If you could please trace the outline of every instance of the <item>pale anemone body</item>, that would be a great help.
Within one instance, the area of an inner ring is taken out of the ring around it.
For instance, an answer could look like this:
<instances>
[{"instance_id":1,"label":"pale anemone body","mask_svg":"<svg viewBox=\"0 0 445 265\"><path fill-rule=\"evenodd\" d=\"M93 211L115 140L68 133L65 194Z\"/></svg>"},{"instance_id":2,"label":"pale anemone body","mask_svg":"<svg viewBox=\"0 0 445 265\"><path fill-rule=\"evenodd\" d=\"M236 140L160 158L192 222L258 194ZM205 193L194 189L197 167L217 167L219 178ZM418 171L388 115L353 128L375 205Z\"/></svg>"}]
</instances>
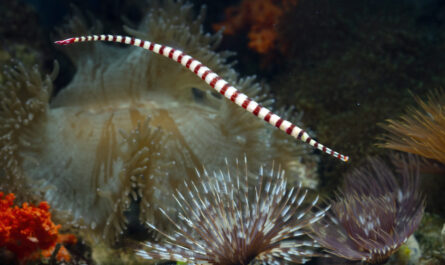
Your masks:
<instances>
[{"instance_id":1,"label":"pale anemone body","mask_svg":"<svg viewBox=\"0 0 445 265\"><path fill-rule=\"evenodd\" d=\"M31 139L29 144L20 145L10 160L14 161L8 173L17 172L31 180L32 185L38 186L54 209L68 212L74 223L104 236L114 236L124 229L126 220L123 213L129 207L131 194L134 199L140 198L141 220L158 223L153 210L161 206L167 211L174 210L175 205L170 195L184 179L193 178L194 168L204 165L210 170L222 167L223 157L249 157L252 169L274 161L282 164L284 169L300 178L305 186L315 187L315 159L307 155L309 148L300 144L292 143L292 139L251 116L230 102L211 93L211 88L193 74L166 58L148 53L140 49L116 47L96 42L66 50L76 66L77 71L71 83L58 94L42 111L42 118L34 122L26 139ZM238 79L236 73L226 61L230 53L216 53L212 51L221 38L220 34L212 35L204 34L201 28L203 16L194 17L191 6L180 2L166 1L161 5L154 4L137 30L126 30L134 36L155 41L180 48L199 59L250 96L266 106L270 106L272 102L252 78ZM86 27L74 19L64 33L84 33ZM25 138L21 130L16 130L17 139ZM11 146L11 141L4 139L5 146Z\"/></svg>"}]
</instances>

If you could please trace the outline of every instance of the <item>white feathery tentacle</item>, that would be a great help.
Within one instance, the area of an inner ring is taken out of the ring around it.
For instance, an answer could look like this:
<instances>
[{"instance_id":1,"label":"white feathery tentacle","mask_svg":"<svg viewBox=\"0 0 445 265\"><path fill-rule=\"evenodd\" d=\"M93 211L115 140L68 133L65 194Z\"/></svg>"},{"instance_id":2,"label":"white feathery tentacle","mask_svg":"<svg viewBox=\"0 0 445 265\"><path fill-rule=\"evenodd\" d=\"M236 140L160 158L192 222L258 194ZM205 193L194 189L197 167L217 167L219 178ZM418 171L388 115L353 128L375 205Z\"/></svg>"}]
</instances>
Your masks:
<instances>
[{"instance_id":1,"label":"white feathery tentacle","mask_svg":"<svg viewBox=\"0 0 445 265\"><path fill-rule=\"evenodd\" d=\"M211 264L215 265L230 264L247 264L255 259L261 263L275 264L279 261L285 260L296 263L303 263L311 257L323 255L316 252L314 248L318 247L316 242L302 238L311 224L323 217L329 208L310 213L317 199L306 208L300 209L297 205L307 193L300 192L301 186L287 190L285 174L279 169L275 171L266 171L260 170L261 176L257 175L254 185L249 184L247 173L238 168L224 173L217 171L210 175L205 169L198 177L207 185L197 185L191 182L186 185L184 194L176 190L175 199L179 203L180 212L178 221L166 216L167 220L173 224L176 231L169 235L150 224L148 225L165 237L165 241L161 243L146 242L144 250L137 251L138 255L146 259L179 261L196 264Z\"/></svg>"}]
</instances>

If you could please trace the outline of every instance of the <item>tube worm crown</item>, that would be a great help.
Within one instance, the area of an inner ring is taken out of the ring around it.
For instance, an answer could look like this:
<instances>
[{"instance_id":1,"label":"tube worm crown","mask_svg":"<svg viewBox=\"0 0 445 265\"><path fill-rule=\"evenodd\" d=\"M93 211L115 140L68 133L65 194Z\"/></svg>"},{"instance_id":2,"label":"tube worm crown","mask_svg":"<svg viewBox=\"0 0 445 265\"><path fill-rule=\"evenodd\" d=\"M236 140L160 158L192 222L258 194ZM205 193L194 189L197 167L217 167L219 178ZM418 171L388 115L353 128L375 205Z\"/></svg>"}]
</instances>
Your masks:
<instances>
[{"instance_id":1,"label":"tube worm crown","mask_svg":"<svg viewBox=\"0 0 445 265\"><path fill-rule=\"evenodd\" d=\"M127 44L139 47L167 57L181 64L190 70L225 97L254 115L276 127L297 139L303 141L327 154L346 162L349 160L349 157L339 153L325 146L311 138L309 134L294 124L282 118L239 91L239 90L232 86L209 68L197 60L181 51L171 47L136 38L126 36L108 35L91 35L87 36L75 37L63 40L55 41L56 44L63 45L67 45L78 42L99 41L107 41Z\"/></svg>"},{"instance_id":2,"label":"tube worm crown","mask_svg":"<svg viewBox=\"0 0 445 265\"><path fill-rule=\"evenodd\" d=\"M322 255L314 249L319 245L315 242L304 238L305 230L312 224L323 218L329 207L312 212L318 200L318 195L312 202L304 203L307 196L307 190L303 191L301 184L289 190L287 188L287 180L281 168L266 170L260 168L258 173L253 173L256 185L249 185L247 165L246 157L243 164L236 161L237 170L231 170L227 161L227 171L223 169L210 173L204 169L203 173L197 172L199 182L185 182L186 189L184 193L178 191L174 196L180 210L179 216L181 220L177 222L160 209L173 224L176 229L171 235L162 231L150 223L147 224L166 238L166 242L156 243L148 242L144 243L144 248L138 251L138 255L149 260L167 260L197 264L229 265L242 264L251 264L254 260L258 262L252 264L282 264L283 261L295 263L304 263L312 257Z\"/></svg>"},{"instance_id":3,"label":"tube worm crown","mask_svg":"<svg viewBox=\"0 0 445 265\"><path fill-rule=\"evenodd\" d=\"M393 171L382 160L374 158L370 159L367 165L354 171L346 176L344 189L339 194L337 200L333 201L331 211L326 214L326 218L312 227L313 233L309 235L314 239L330 253L338 257L352 261L362 261L368 264L384 264L417 229L423 216L425 206L423 196L419 189L419 181L418 160L414 157L400 157L398 163L396 172L400 175L401 180L400 184Z\"/></svg>"}]
</instances>

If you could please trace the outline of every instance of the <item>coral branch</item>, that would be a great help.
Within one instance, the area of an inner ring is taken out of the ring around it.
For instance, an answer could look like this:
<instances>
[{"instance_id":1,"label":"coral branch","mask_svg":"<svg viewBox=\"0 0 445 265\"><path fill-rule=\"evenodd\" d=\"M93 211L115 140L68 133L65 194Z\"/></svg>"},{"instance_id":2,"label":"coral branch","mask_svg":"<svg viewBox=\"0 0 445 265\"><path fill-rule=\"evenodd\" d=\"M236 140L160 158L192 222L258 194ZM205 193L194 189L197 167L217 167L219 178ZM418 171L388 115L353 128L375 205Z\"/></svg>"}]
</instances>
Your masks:
<instances>
[{"instance_id":1,"label":"coral branch","mask_svg":"<svg viewBox=\"0 0 445 265\"><path fill-rule=\"evenodd\" d=\"M12 193L4 196L3 192L0 192L0 249L4 248L14 253L19 261L23 261L40 258L40 254L46 257L50 257L53 252L55 245L59 242L64 242L75 243L77 239L72 235L59 235L58 232L60 225L55 225L51 220L51 214L49 211L49 204L46 202L41 202L37 207L24 202L23 207L13 206L13 202L16 196ZM61 250L58 254L56 259L69 261L71 257L65 248L62 246Z\"/></svg>"},{"instance_id":2,"label":"coral branch","mask_svg":"<svg viewBox=\"0 0 445 265\"><path fill-rule=\"evenodd\" d=\"M66 45L78 42L97 41L105 41L122 43L144 48L145 49L169 58L181 64L187 68L228 99L244 109L297 139L303 141L327 154L346 162L349 160L349 157L341 154L319 143L313 139L302 129L288 121L273 113L268 109L262 106L244 94L239 91L199 61L181 51L168 46L157 44L152 42L126 36L106 35L92 35L86 36L76 37L54 42L57 44Z\"/></svg>"},{"instance_id":3,"label":"coral branch","mask_svg":"<svg viewBox=\"0 0 445 265\"><path fill-rule=\"evenodd\" d=\"M277 48L276 47L278 35L276 31L276 26L279 22L284 12L292 5L296 5L297 0L245 0L237 6L228 7L225 11L226 17L226 21L213 25L214 30L219 30L224 29L224 34L231 35L241 31L248 31L247 35L249 40L248 44L249 48L261 54L266 54Z\"/></svg>"}]
</instances>

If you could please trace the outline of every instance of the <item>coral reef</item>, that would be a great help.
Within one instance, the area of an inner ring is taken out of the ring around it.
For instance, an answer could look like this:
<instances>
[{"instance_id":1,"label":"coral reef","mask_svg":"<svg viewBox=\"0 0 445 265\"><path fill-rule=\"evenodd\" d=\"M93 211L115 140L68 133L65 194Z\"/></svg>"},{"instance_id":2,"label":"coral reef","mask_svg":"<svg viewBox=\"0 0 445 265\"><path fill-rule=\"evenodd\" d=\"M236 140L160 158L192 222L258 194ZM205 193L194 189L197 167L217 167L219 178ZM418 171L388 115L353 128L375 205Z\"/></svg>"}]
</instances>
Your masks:
<instances>
[{"instance_id":1,"label":"coral reef","mask_svg":"<svg viewBox=\"0 0 445 265\"><path fill-rule=\"evenodd\" d=\"M390 260L389 264L408 265L415 265L419 264L420 257L422 256L422 253L418 242L414 236L415 235L411 235L407 240L399 249L395 254L393 260L396 260L396 262L391 262Z\"/></svg>"},{"instance_id":2,"label":"coral reef","mask_svg":"<svg viewBox=\"0 0 445 265\"><path fill-rule=\"evenodd\" d=\"M419 225L424 211L424 203L419 190L419 174L418 169L411 166L419 162L413 157L404 158L404 166L398 168L398 173L402 178L402 183L398 184L395 175L385 163L378 159L370 159L368 165L354 171L346 176L344 188L341 195L332 204L331 212L326 215L330 218L324 221L314 224L312 237L332 254L345 259L359 262L363 261L373 264L379 264L384 262L412 235Z\"/></svg>"},{"instance_id":3,"label":"coral reef","mask_svg":"<svg viewBox=\"0 0 445 265\"><path fill-rule=\"evenodd\" d=\"M5 249L12 252L17 260L24 264L28 260L35 259L39 259L41 255L45 257L50 257L57 243L63 242L76 243L76 238L71 235L62 236L57 233L61 225L56 225L52 222L49 210L49 206L47 202L42 202L37 206L30 205L24 202L22 207L14 206L15 195L11 193L6 196L0 191L0 249ZM70 261L71 257L63 245L57 254L57 260Z\"/></svg>"},{"instance_id":4,"label":"coral reef","mask_svg":"<svg viewBox=\"0 0 445 265\"><path fill-rule=\"evenodd\" d=\"M197 171L199 183L185 183L187 188L185 193L178 192L174 197L180 210L180 222L176 222L169 218L176 228L176 232L169 235L150 225L165 237L166 243L155 243L147 242L142 250L137 253L146 259L167 260L197 264L231 265L240 264L247 265L254 261L260 264L279 264L283 262L304 263L311 257L318 254L312 249L316 244L301 237L311 224L320 220L324 215L327 209L322 209L315 213L311 213L311 208L317 203L318 197L306 207L301 207L307 193L301 191L301 185L294 189L287 190L286 179L281 168L268 170L260 169L258 173L253 173L256 181L256 185L249 185L249 173L247 169L247 162L245 158L244 163L235 163L237 167L236 171L231 171L227 161L227 169L222 169L209 174L204 168L202 175ZM166 216L165 211L161 210Z\"/></svg>"},{"instance_id":5,"label":"coral reef","mask_svg":"<svg viewBox=\"0 0 445 265\"><path fill-rule=\"evenodd\" d=\"M248 156L252 169L274 161L281 164L286 171L296 177L288 182L300 182L314 188L317 183L315 169L317 158L309 154L310 150L307 146L290 143L288 136L266 126L254 117L212 92L206 84L192 73L165 58L147 53L141 49L114 47L96 42L64 50L75 64L77 71L71 82L47 104L51 82L48 78L32 91L28 86L38 79L24 70L13 70L10 85L0 88L4 95L1 100L6 102L0 116L9 125L2 128L2 145L6 148L2 155L7 158L1 166L6 167L16 175L25 178L37 188L56 211L67 213L71 216L70 222L81 227L86 237L117 238L128 224L124 214L133 199L138 201L140 220L147 220L159 226L166 222L154 212L159 206L168 212L173 212L175 203L170 194L185 180L194 178L194 168L204 165L210 170L222 167L221 158ZM129 34L142 39L147 39L180 49L197 58L252 98L270 108L273 101L267 97L267 91L263 89L250 77L240 79L227 60L231 53L213 51L221 39L221 34L204 34L202 29L203 13L196 17L191 6L180 1L154 2L137 29L125 28ZM80 19L73 19L60 32L82 34L90 30Z\"/></svg>"},{"instance_id":6,"label":"coral reef","mask_svg":"<svg viewBox=\"0 0 445 265\"><path fill-rule=\"evenodd\" d=\"M418 230L416 232L416 238L418 239L422 252L422 256L418 264L423 265L433 265L444 264L445 260L445 246L444 248L441 235L441 230L445 221L445 219L435 214L432 214L427 212L422 220Z\"/></svg>"},{"instance_id":7,"label":"coral reef","mask_svg":"<svg viewBox=\"0 0 445 265\"><path fill-rule=\"evenodd\" d=\"M136 254L135 250L140 248L140 242L136 243L128 244L126 246L131 245L131 247L127 247L123 249L110 248L109 244L101 243L95 244L92 253L92 260L95 262L88 262L87 264L91 263L95 265L142 265L151 264L141 257Z\"/></svg>"}]
</instances>

